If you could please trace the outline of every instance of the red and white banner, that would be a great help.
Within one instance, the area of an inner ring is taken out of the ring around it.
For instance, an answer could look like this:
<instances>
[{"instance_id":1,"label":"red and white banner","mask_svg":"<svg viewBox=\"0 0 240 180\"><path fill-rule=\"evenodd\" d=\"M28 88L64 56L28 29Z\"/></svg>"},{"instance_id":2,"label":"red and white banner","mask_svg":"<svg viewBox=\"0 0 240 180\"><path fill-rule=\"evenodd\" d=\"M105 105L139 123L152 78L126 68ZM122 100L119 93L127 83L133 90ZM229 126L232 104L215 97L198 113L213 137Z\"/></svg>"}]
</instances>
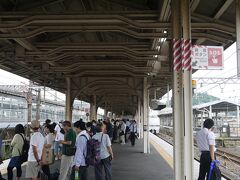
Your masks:
<instances>
[{"instance_id":1,"label":"red and white banner","mask_svg":"<svg viewBox=\"0 0 240 180\"><path fill-rule=\"evenodd\" d=\"M191 55L192 47L191 40L189 39L173 39L173 62L174 70L177 71L182 70L191 71L192 67L190 66L192 65L191 60Z\"/></svg>"},{"instance_id":2,"label":"red and white banner","mask_svg":"<svg viewBox=\"0 0 240 180\"><path fill-rule=\"evenodd\" d=\"M175 71L183 70L182 69L182 44L181 39L173 39L173 67Z\"/></svg>"},{"instance_id":3,"label":"red and white banner","mask_svg":"<svg viewBox=\"0 0 240 180\"><path fill-rule=\"evenodd\" d=\"M195 69L204 69L208 70L215 69L223 69L223 59L224 61L223 54L223 47L219 46L202 46L194 45L192 51L192 68Z\"/></svg>"},{"instance_id":4,"label":"red and white banner","mask_svg":"<svg viewBox=\"0 0 240 180\"><path fill-rule=\"evenodd\" d=\"M185 41L185 39L181 42L184 44L183 47L184 48L183 51L184 52L183 55L182 60L183 66L183 70L190 71L192 70L192 61L191 57L192 49L192 44L190 39L186 39Z\"/></svg>"}]
</instances>

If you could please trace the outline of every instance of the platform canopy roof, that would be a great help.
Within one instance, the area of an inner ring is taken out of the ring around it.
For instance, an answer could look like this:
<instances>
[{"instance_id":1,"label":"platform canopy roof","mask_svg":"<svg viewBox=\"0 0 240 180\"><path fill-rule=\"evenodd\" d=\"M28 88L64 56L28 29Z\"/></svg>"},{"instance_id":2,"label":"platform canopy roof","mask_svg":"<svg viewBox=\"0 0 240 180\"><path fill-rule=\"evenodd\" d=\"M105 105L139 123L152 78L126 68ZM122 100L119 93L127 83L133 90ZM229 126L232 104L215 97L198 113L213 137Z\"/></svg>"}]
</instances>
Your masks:
<instances>
[{"instance_id":1,"label":"platform canopy roof","mask_svg":"<svg viewBox=\"0 0 240 180\"><path fill-rule=\"evenodd\" d=\"M208 113L210 110L210 105L213 113L218 112L216 113L223 112L237 111L237 106L240 106L240 104L226 100L217 100L215 101L200 104L198 105L194 105L192 108L194 113L197 114L201 114L203 112ZM159 116L172 115L172 108L168 107L164 109L163 108L160 112L159 110Z\"/></svg>"},{"instance_id":2,"label":"platform canopy roof","mask_svg":"<svg viewBox=\"0 0 240 180\"><path fill-rule=\"evenodd\" d=\"M218 100L216 101L211 102L207 103L204 103L199 105L195 105L193 108L193 109L195 113L201 113L201 111L209 111L210 109L210 105L212 108L212 112L224 112L233 111L237 111L237 106L240 106L239 104L226 100Z\"/></svg>"},{"instance_id":3,"label":"platform canopy roof","mask_svg":"<svg viewBox=\"0 0 240 180\"><path fill-rule=\"evenodd\" d=\"M166 93L168 83L171 89L172 81L172 63L170 50L171 44L171 0L0 0L0 7L0 68L30 79L35 82L65 93L66 89L66 77L71 77L73 95L90 103L92 95L97 95L97 105L102 107L111 106L112 111L119 113L124 109L134 114L137 107L137 97L142 97L143 77L147 77L150 91L150 98L154 95L153 91L157 89L157 98L161 97ZM212 45L218 45L228 47L236 40L235 23L235 0L191 0L191 16L192 40L193 44Z\"/></svg>"}]
</instances>

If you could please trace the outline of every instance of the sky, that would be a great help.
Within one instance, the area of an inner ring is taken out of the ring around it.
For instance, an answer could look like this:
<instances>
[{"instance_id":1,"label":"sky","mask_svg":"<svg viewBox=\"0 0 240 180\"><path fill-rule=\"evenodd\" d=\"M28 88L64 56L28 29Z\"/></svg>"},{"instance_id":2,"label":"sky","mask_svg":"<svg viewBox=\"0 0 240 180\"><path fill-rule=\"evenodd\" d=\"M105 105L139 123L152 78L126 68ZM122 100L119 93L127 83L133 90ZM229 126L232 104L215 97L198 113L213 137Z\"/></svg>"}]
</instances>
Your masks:
<instances>
[{"instance_id":1,"label":"sky","mask_svg":"<svg viewBox=\"0 0 240 180\"><path fill-rule=\"evenodd\" d=\"M224 51L224 69L222 70L199 70L195 73L192 75L193 79L197 77L211 78L212 76L213 78L220 77L236 77L237 71L236 45L236 43L234 43L234 44ZM213 95L222 99L228 99L233 100L240 99L240 84L213 84L215 85L207 84L202 84L197 83L197 87L195 91L196 92L207 92L208 94ZM0 85L20 85L29 84L29 80L8 72L0 69ZM49 91L47 92L46 93L46 97L52 99L56 98L55 97L55 92L53 91ZM59 92L57 92L57 100L63 100L65 99L65 95ZM166 94L162 99L163 102L166 101ZM171 96L171 91L170 93L170 98Z\"/></svg>"},{"instance_id":2,"label":"sky","mask_svg":"<svg viewBox=\"0 0 240 180\"><path fill-rule=\"evenodd\" d=\"M29 80L20 76L14 74L0 69L0 85L29 85ZM45 94L45 98L52 100L56 99L58 101L64 101L65 99L65 94L58 92L57 92L53 90L47 90ZM42 97L44 94L45 93L41 93Z\"/></svg>"}]
</instances>

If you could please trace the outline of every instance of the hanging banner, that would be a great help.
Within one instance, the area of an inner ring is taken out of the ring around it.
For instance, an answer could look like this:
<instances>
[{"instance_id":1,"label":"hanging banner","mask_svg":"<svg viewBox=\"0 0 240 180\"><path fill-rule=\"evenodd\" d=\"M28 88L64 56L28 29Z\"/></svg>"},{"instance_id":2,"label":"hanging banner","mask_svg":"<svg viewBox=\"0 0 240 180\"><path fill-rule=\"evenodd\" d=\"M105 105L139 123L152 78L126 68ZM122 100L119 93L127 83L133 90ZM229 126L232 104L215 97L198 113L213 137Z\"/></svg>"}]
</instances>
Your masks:
<instances>
[{"instance_id":1,"label":"hanging banner","mask_svg":"<svg viewBox=\"0 0 240 180\"><path fill-rule=\"evenodd\" d=\"M219 46L202 46L194 45L192 49L192 68L194 69L198 69L213 70L211 69L218 70L222 70L223 68L223 59L224 61L223 54L223 47Z\"/></svg>"}]
</instances>

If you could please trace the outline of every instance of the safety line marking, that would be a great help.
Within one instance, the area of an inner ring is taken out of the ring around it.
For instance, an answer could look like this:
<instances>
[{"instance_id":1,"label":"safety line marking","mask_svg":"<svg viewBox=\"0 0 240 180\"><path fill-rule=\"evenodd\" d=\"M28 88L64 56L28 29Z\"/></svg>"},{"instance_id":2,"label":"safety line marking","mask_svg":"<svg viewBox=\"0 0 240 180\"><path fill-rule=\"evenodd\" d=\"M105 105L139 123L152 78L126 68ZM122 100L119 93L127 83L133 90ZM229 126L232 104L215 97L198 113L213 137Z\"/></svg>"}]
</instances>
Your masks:
<instances>
[{"instance_id":1,"label":"safety line marking","mask_svg":"<svg viewBox=\"0 0 240 180\"><path fill-rule=\"evenodd\" d=\"M157 143L152 139L150 141L151 143L157 151L164 159L169 165L172 169L173 167L173 160L172 156L168 153Z\"/></svg>"}]
</instances>

